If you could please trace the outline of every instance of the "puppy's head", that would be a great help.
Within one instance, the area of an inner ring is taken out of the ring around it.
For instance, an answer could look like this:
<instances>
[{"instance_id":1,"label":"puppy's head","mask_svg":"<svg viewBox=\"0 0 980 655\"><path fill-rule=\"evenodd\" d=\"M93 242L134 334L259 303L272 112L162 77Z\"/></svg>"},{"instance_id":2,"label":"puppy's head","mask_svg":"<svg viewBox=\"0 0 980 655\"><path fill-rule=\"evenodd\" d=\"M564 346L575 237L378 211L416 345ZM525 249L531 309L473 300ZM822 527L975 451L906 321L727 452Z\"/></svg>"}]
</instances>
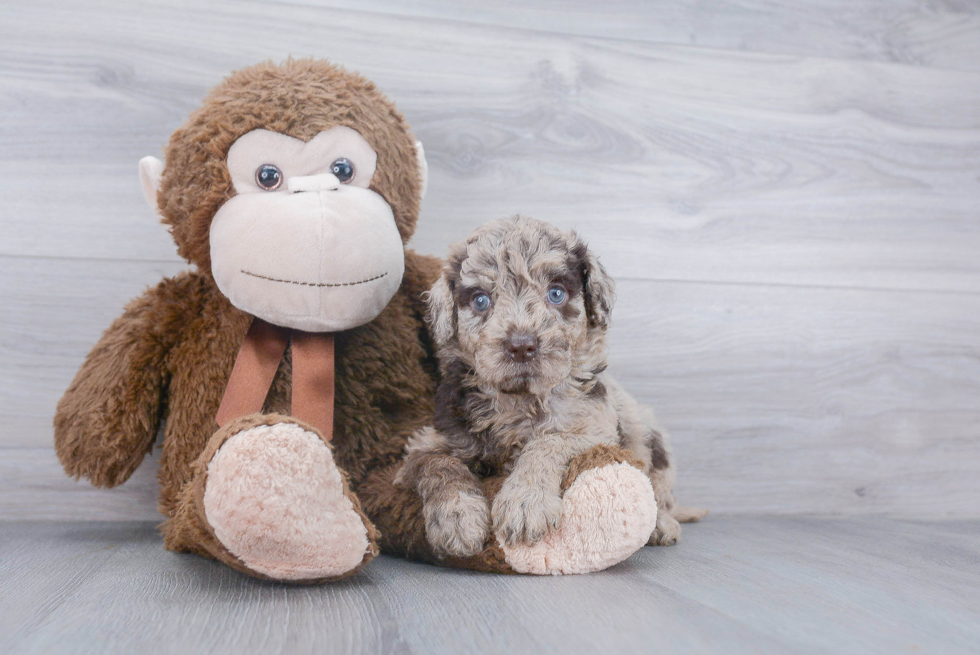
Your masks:
<instances>
[{"instance_id":1,"label":"puppy's head","mask_svg":"<svg viewBox=\"0 0 980 655\"><path fill-rule=\"evenodd\" d=\"M459 359L474 369L479 382L507 393L545 394L576 371L600 369L605 361L604 337L614 299L614 284L578 235L530 218L519 216L488 223L451 248L449 259L439 280L428 293L428 320L441 358L445 361Z\"/></svg>"}]
</instances>

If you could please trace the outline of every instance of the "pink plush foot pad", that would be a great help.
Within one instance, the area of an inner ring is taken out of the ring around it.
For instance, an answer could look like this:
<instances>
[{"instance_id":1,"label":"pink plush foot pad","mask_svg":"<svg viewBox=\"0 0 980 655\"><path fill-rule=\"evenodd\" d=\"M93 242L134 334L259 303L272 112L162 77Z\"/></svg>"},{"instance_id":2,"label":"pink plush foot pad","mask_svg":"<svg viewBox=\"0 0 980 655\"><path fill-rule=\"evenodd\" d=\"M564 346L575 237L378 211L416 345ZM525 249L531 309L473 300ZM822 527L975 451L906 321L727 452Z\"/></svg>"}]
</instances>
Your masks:
<instances>
[{"instance_id":1,"label":"pink plush foot pad","mask_svg":"<svg viewBox=\"0 0 980 655\"><path fill-rule=\"evenodd\" d=\"M329 449L318 436L293 423L279 423L248 428L229 438L210 461L204 499L205 514L216 536L226 548L252 570L275 579L290 580L313 579L343 575L361 564L369 545L366 526L344 493L343 482Z\"/></svg>"},{"instance_id":2,"label":"pink plush foot pad","mask_svg":"<svg viewBox=\"0 0 980 655\"><path fill-rule=\"evenodd\" d=\"M626 463L617 463L582 472L564 494L562 523L559 528L550 532L539 542L533 545L501 546L507 562L516 572L541 575L575 574L599 571L623 561L646 544L656 525L657 509L654 493L649 478L637 468Z\"/></svg>"}]
</instances>

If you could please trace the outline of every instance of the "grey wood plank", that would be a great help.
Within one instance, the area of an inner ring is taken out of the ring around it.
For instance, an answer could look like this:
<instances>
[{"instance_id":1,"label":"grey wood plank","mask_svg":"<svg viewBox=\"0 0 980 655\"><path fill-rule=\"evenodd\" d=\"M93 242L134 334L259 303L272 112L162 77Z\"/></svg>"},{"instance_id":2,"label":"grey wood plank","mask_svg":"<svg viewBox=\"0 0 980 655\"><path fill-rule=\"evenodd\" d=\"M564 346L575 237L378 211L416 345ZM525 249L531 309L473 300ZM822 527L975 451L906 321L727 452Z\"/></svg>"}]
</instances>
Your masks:
<instances>
[{"instance_id":1,"label":"grey wood plank","mask_svg":"<svg viewBox=\"0 0 980 655\"><path fill-rule=\"evenodd\" d=\"M157 512L159 489L156 476L160 464L155 456L149 456L124 485L113 489L97 489L86 480L75 480L67 476L56 456L52 446L35 448L0 448L0 520L123 521L162 521L164 517Z\"/></svg>"},{"instance_id":2,"label":"grey wood plank","mask_svg":"<svg viewBox=\"0 0 980 655\"><path fill-rule=\"evenodd\" d=\"M695 600L748 624L766 623L776 638L804 641L807 648L820 652L969 652L974 649L980 624L980 598L974 592L980 582L977 532L963 524L938 522L895 522L873 519L846 521L799 518L780 519L732 517L721 527L732 539L717 538L701 541L702 530L693 531L700 561L690 564L695 576L673 576L667 581L647 567L639 574L645 579L657 579L678 595ZM657 554L644 551L637 557L641 566Z\"/></svg>"},{"instance_id":3,"label":"grey wood plank","mask_svg":"<svg viewBox=\"0 0 980 655\"><path fill-rule=\"evenodd\" d=\"M980 79L976 74L868 61L834 60L603 40L365 12L288 5L271 14L265 3L162 4L162 3L38 4L3 7L0 89L7 109L1 126L2 161L21 172L0 180L0 254L175 260L174 249L139 198L134 169L138 157L155 152L211 85L232 69L261 59L310 54L331 57L375 79L399 104L428 148L433 179L415 244L435 254L485 220L520 211L583 230L609 257L615 275L656 279L975 291L980 287L980 229L974 212L980 198ZM104 18L80 32L76 26L94 14Z\"/></svg>"},{"instance_id":4,"label":"grey wood plank","mask_svg":"<svg viewBox=\"0 0 980 655\"><path fill-rule=\"evenodd\" d=\"M50 446L55 405L87 354L129 300L161 280L187 267L179 262L134 262L122 260L102 261L82 259L0 258L0 372L0 446Z\"/></svg>"},{"instance_id":5,"label":"grey wood plank","mask_svg":"<svg viewBox=\"0 0 980 655\"><path fill-rule=\"evenodd\" d=\"M611 370L640 400L652 404L671 433L680 467L679 490L683 501L729 512L881 512L896 515L978 517L980 458L980 343L980 298L975 295L781 286L736 285L620 280L610 339ZM0 517L27 518L33 510L49 517L133 518L130 507L143 507L152 516L151 492L140 486L104 492L120 499L107 505L74 495L82 488L65 480L53 457L31 450L19 455L16 447L49 448L54 405L99 335L130 297L180 265L63 260L0 260L0 278L7 283L0 346L0 448L19 475L0 481ZM81 280L87 295L76 295L70 280Z\"/></svg>"},{"instance_id":6,"label":"grey wood plank","mask_svg":"<svg viewBox=\"0 0 980 655\"><path fill-rule=\"evenodd\" d=\"M618 286L619 301L610 335L610 370L639 398L653 406L672 435L680 469L678 489L683 500L728 510L788 513L839 512L882 512L920 516L977 516L980 424L980 341L980 307L973 296L765 286L673 284L627 281Z\"/></svg>"},{"instance_id":7,"label":"grey wood plank","mask_svg":"<svg viewBox=\"0 0 980 655\"><path fill-rule=\"evenodd\" d=\"M690 526L681 544L668 549L646 548L620 566L597 575L548 578L497 576L437 568L387 557L378 558L353 579L334 585L299 587L258 582L200 557L165 553L151 525L126 523L2 523L0 531L0 644L7 653L99 652L355 652L359 653L548 652L836 653L971 652L980 634L980 606L974 590L980 581L977 522L917 522L871 519L728 517Z\"/></svg>"},{"instance_id":8,"label":"grey wood plank","mask_svg":"<svg viewBox=\"0 0 980 655\"><path fill-rule=\"evenodd\" d=\"M513 0L469 4L462 12L459 3L448 0L417 0L409 4L392 0L275 0L285 5L301 4L329 8L335 8L575 35L770 53L883 61L980 72L980 7L970 2L937 2L918 0L722 0L709 3L684 3L665 0L604 0L601 5L589 0L566 0L560 3Z\"/></svg>"}]
</instances>

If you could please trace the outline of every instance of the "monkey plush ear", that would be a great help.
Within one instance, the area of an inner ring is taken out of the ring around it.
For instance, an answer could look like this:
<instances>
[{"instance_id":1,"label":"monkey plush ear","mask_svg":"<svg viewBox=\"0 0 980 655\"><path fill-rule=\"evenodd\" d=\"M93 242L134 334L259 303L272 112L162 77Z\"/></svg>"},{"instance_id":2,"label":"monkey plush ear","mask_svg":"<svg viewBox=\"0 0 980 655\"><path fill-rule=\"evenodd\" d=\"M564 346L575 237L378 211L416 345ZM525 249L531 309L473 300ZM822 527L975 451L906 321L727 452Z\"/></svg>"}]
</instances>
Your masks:
<instances>
[{"instance_id":1,"label":"monkey plush ear","mask_svg":"<svg viewBox=\"0 0 980 655\"><path fill-rule=\"evenodd\" d=\"M428 306L426 318L436 345L442 347L454 338L456 329L455 302L454 291L445 272L438 279L429 291L423 294Z\"/></svg>"},{"instance_id":2,"label":"monkey plush ear","mask_svg":"<svg viewBox=\"0 0 980 655\"><path fill-rule=\"evenodd\" d=\"M139 172L142 191L145 199L148 204L155 213L159 213L157 194L159 190L164 167L164 163L156 157L150 156L146 156L139 161Z\"/></svg>"},{"instance_id":3,"label":"monkey plush ear","mask_svg":"<svg viewBox=\"0 0 980 655\"><path fill-rule=\"evenodd\" d=\"M420 141L416 141L415 144L416 153L421 181L420 192L420 200L423 200L427 192L428 176L428 167L423 146Z\"/></svg>"},{"instance_id":4,"label":"monkey plush ear","mask_svg":"<svg viewBox=\"0 0 980 655\"><path fill-rule=\"evenodd\" d=\"M582 260L582 266L585 307L590 327L604 329L608 326L615 299L615 286L613 281L599 261L591 251L585 249L584 256Z\"/></svg>"}]
</instances>

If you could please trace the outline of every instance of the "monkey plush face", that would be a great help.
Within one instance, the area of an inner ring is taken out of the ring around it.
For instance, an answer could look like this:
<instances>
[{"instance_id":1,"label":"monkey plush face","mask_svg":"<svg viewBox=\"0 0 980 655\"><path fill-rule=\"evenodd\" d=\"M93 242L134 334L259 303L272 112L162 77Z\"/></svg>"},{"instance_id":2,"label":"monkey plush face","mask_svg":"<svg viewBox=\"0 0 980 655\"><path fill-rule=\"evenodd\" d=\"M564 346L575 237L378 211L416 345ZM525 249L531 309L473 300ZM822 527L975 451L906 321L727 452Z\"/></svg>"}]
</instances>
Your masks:
<instances>
[{"instance_id":1,"label":"monkey plush face","mask_svg":"<svg viewBox=\"0 0 980 655\"><path fill-rule=\"evenodd\" d=\"M150 156L140 163L144 194L170 227L180 253L212 279L218 288L237 308L277 325L307 331L339 331L367 323L381 312L399 287L404 270L404 246L414 229L427 171L421 145L415 142L401 114L368 80L321 60L290 60L279 65L262 64L234 73L208 95L203 104L172 137L166 151L166 165Z\"/></svg>"},{"instance_id":2,"label":"monkey plush face","mask_svg":"<svg viewBox=\"0 0 980 655\"><path fill-rule=\"evenodd\" d=\"M210 227L211 270L218 287L236 307L274 324L309 331L340 331L369 322L382 311L399 287L404 269L404 248L389 204L369 188L378 157L366 140L353 129L339 125L320 133L307 142L282 134L262 129L247 132L230 147L227 163L236 195L223 204L216 213Z\"/></svg>"}]
</instances>

